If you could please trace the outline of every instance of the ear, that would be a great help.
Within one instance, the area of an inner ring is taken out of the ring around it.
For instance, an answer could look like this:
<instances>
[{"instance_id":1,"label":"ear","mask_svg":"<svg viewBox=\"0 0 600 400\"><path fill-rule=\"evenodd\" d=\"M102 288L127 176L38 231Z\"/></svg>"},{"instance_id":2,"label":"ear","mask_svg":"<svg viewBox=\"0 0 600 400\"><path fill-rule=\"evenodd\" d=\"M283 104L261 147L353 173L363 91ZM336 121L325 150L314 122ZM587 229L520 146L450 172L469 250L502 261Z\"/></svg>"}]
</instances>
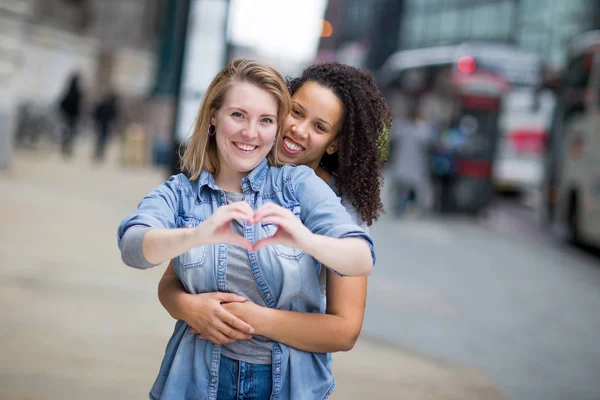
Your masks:
<instances>
[{"instance_id":1,"label":"ear","mask_svg":"<svg viewBox=\"0 0 600 400\"><path fill-rule=\"evenodd\" d=\"M338 142L336 138L327 148L326 151L329 155L332 155L338 151Z\"/></svg>"},{"instance_id":2,"label":"ear","mask_svg":"<svg viewBox=\"0 0 600 400\"><path fill-rule=\"evenodd\" d=\"M216 125L216 111L214 110L211 111L210 124L217 126Z\"/></svg>"}]
</instances>

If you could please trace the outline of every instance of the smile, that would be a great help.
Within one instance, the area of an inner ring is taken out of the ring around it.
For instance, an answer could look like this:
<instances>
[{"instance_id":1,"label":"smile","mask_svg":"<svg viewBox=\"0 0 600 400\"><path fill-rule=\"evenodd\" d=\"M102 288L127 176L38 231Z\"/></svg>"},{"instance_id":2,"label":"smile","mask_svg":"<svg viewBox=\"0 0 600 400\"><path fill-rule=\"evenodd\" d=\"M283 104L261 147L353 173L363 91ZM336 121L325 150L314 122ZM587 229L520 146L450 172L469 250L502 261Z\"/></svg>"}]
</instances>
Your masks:
<instances>
[{"instance_id":1,"label":"smile","mask_svg":"<svg viewBox=\"0 0 600 400\"><path fill-rule=\"evenodd\" d=\"M305 148L301 146L287 137L284 137L282 141L283 147L285 151L292 154L296 154L306 149L303 149Z\"/></svg>"},{"instance_id":2,"label":"smile","mask_svg":"<svg viewBox=\"0 0 600 400\"><path fill-rule=\"evenodd\" d=\"M235 142L233 142L236 147L240 150L244 152L251 152L255 150L258 146L251 145Z\"/></svg>"}]
</instances>

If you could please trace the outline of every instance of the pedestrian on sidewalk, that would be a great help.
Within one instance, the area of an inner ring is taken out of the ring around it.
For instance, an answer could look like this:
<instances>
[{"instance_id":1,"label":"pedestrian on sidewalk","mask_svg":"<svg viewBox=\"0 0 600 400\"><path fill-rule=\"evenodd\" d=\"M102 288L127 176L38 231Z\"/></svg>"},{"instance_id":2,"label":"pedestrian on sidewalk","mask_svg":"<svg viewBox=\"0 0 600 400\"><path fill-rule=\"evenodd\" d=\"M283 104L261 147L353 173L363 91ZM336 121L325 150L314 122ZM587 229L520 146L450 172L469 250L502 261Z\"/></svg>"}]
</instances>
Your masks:
<instances>
[{"instance_id":1,"label":"pedestrian on sidewalk","mask_svg":"<svg viewBox=\"0 0 600 400\"><path fill-rule=\"evenodd\" d=\"M381 209L380 190L381 174L378 156L381 152L377 144L384 144L382 134L391 124L390 112L370 72L338 63L326 63L306 68L301 77L288 81L288 87L292 96L292 109L285 121L281 138L277 144L278 157L282 163L309 166L341 197L341 201L356 223L365 229L377 218ZM201 332L200 337L225 346L250 339L241 327L251 324L257 334L307 352L327 353L351 350L361 331L366 301L367 277L343 277L323 268L319 277L326 300L326 314L296 312L268 309L254 302L223 302L220 293L191 294L186 291L176 274L171 261L159 285L159 299L173 318L184 321L197 332Z\"/></svg>"},{"instance_id":2,"label":"pedestrian on sidewalk","mask_svg":"<svg viewBox=\"0 0 600 400\"><path fill-rule=\"evenodd\" d=\"M61 144L61 150L63 155L68 157L72 155L74 143L78 130L78 124L81 113L83 98L81 87L81 76L77 73L73 73L70 77L65 91L59 103L59 110L65 125L63 130L63 134Z\"/></svg>"},{"instance_id":3,"label":"pedestrian on sidewalk","mask_svg":"<svg viewBox=\"0 0 600 400\"><path fill-rule=\"evenodd\" d=\"M110 91L104 96L103 96L94 109L94 118L96 126L96 131L97 137L94 154L94 159L97 161L103 161L107 142L114 124L118 116L117 97L114 91Z\"/></svg>"},{"instance_id":4,"label":"pedestrian on sidewalk","mask_svg":"<svg viewBox=\"0 0 600 400\"><path fill-rule=\"evenodd\" d=\"M141 269L174 258L174 268L189 293L214 292L236 292L243 297L221 293L223 301L243 301L244 297L271 308L308 312L325 311L317 276L322 264L344 275L368 275L374 264L373 244L369 236L354 223L332 190L308 167L278 166L277 151L272 151L279 138L283 121L289 113L291 99L281 75L266 65L254 61L238 60L231 63L216 76L205 94L191 140L183 155L182 165L189 175L180 174L172 177L144 198L135 213L124 220L119 228L119 243L125 261ZM253 398L269 398L271 394L282 399L301 398L308 392L319 398L327 397L334 387L328 354L306 352L263 338L249 341L250 346L226 348L197 338L184 321L178 320L150 398L181 398L188 397L229 399L244 395ZM127 236L135 238L135 229L144 229L140 245L130 252ZM139 250L143 262L131 263L131 258Z\"/></svg>"},{"instance_id":5,"label":"pedestrian on sidewalk","mask_svg":"<svg viewBox=\"0 0 600 400\"><path fill-rule=\"evenodd\" d=\"M409 204L414 201L420 214L424 214L430 210L433 198L430 176L429 157L434 140L433 130L431 125L421 118L418 100L412 100L408 105L408 111L406 115L395 121L392 128L391 143L392 148L390 168L392 172L394 191L394 212L397 217L404 214Z\"/></svg>"}]
</instances>

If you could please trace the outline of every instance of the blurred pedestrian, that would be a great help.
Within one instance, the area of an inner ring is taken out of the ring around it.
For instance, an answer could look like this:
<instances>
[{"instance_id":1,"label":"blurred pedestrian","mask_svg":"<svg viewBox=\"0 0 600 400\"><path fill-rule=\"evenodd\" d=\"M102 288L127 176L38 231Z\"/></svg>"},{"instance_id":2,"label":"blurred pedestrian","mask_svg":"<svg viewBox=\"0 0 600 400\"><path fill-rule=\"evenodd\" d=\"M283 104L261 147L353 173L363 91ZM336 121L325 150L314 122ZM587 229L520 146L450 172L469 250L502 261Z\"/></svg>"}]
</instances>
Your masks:
<instances>
[{"instance_id":1,"label":"blurred pedestrian","mask_svg":"<svg viewBox=\"0 0 600 400\"><path fill-rule=\"evenodd\" d=\"M173 177L142 200L136 213L124 220L118 231L123 258L133 266L146 267L174 258L174 269L190 293L205 293L198 299L211 304L214 312L205 316L210 319L220 312L221 302L245 302L246 298L263 306L264 313L278 309L309 313L323 313L325 309L317 275L322 265L346 275L366 275L371 271L374 258L372 243L368 235L354 223L330 187L308 167L276 167L277 153L272 147L279 144L283 121L289 117L291 100L282 77L270 67L251 61L238 60L229 64L213 81L205 94L191 141L184 153L182 163L189 176L181 174ZM328 353L308 352L284 344L262 332L262 328L272 328L265 315L254 328L242 322L244 341L226 340L221 347L203 337L199 340L182 319L178 322L150 397L182 398L191 392L197 397L227 399L240 397L289 399L302 397L309 391L317 398L328 397L334 384ZM331 122L319 120L303 121L300 128L321 130L325 134ZM135 236L135 229L142 229L141 241L125 243ZM290 142L292 153L299 154L304 146ZM332 156L337 148L332 139L326 151ZM296 106L297 113L308 112ZM299 136L308 140L306 131ZM243 379L239 379L238 371L243 371ZM231 323L230 317L220 325Z\"/></svg>"},{"instance_id":2,"label":"blurred pedestrian","mask_svg":"<svg viewBox=\"0 0 600 400\"><path fill-rule=\"evenodd\" d=\"M65 126L63 130L62 145L61 149L64 156L72 156L74 141L77 135L77 126L81 113L83 97L82 91L80 87L80 75L77 73L73 73L70 77L65 91L60 100L59 109Z\"/></svg>"},{"instance_id":3,"label":"blurred pedestrian","mask_svg":"<svg viewBox=\"0 0 600 400\"><path fill-rule=\"evenodd\" d=\"M414 201L420 214L430 210L433 198L430 176L429 159L430 151L434 138L433 130L430 124L421 118L418 101L411 101L408 105L406 114L394 122L392 127L391 144L392 148L391 155L391 166L394 191L394 211L397 216L404 214L408 206Z\"/></svg>"},{"instance_id":4,"label":"blurred pedestrian","mask_svg":"<svg viewBox=\"0 0 600 400\"><path fill-rule=\"evenodd\" d=\"M106 145L110 135L111 130L118 116L117 96L112 90L97 103L94 109L94 115L93 115L96 127L96 135L97 133L96 144L94 154L94 159L101 162L104 158Z\"/></svg>"}]
</instances>

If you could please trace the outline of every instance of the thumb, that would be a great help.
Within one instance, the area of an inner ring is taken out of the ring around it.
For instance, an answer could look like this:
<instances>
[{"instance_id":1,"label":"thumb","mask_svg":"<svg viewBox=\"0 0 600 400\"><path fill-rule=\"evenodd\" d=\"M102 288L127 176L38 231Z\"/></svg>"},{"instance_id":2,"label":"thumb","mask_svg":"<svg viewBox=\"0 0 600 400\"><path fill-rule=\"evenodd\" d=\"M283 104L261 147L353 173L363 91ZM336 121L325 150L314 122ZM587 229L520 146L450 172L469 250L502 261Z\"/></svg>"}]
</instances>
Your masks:
<instances>
[{"instance_id":1,"label":"thumb","mask_svg":"<svg viewBox=\"0 0 600 400\"><path fill-rule=\"evenodd\" d=\"M228 302L245 302L246 300L247 299L234 293L228 293L220 292L222 293L218 293L215 297L218 301L227 303Z\"/></svg>"}]
</instances>

